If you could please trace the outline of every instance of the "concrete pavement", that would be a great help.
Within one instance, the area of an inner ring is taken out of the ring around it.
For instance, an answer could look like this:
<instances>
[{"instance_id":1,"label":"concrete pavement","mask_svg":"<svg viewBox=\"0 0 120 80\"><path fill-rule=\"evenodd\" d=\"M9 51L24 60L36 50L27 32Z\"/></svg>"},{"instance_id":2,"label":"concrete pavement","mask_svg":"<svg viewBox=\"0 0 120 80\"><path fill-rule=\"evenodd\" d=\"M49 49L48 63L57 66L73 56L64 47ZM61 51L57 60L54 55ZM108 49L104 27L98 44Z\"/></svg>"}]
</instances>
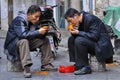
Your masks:
<instances>
[{"instance_id":1,"label":"concrete pavement","mask_svg":"<svg viewBox=\"0 0 120 80\"><path fill-rule=\"evenodd\" d=\"M6 33L5 31L0 31L0 56L2 56L2 59L0 59L0 80L120 80L120 67L119 63L114 63L116 64L115 66L107 67L107 71L105 72L99 72L95 71L91 74L85 75L77 75L77 76L72 73L59 73L58 71L54 72L48 72L48 74L34 74L35 71L39 71L40 69L40 65L41 65L40 61L40 57L35 57L36 53L35 55L32 51L31 54L33 62L33 66L31 68L32 74L33 72L32 78L27 79L23 77L23 73L21 72L8 72L6 66L7 68L7 62L6 57L3 52L3 48L4 40ZM62 40L60 44L60 48L59 46L57 57L55 61L53 61L53 64L57 67L59 67L59 65L67 65L74 64L69 62L69 57L67 47L67 39L69 35L69 33L65 30L61 30L62 34ZM118 59L120 59L119 56L118 57L117 55Z\"/></svg>"}]
</instances>

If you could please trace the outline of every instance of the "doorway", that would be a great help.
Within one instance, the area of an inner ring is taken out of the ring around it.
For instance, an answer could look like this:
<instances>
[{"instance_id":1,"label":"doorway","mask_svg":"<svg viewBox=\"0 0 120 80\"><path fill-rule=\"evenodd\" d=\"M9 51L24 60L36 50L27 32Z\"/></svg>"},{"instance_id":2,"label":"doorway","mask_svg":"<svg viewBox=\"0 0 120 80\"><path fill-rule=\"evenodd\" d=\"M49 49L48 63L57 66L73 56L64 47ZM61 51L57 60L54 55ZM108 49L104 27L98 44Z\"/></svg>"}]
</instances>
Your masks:
<instances>
[{"instance_id":1,"label":"doorway","mask_svg":"<svg viewBox=\"0 0 120 80\"><path fill-rule=\"evenodd\" d=\"M10 24L11 20L12 22L13 16L13 0L8 0L8 14L9 12L8 17L8 24Z\"/></svg>"}]
</instances>

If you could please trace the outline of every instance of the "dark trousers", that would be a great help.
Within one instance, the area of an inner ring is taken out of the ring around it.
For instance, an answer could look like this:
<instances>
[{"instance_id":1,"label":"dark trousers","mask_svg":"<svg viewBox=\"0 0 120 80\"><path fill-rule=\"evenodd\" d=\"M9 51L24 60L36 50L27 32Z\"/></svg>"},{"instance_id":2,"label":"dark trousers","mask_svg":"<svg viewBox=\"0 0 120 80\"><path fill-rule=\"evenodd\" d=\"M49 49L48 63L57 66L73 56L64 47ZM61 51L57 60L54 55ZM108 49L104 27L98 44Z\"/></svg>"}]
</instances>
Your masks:
<instances>
[{"instance_id":1,"label":"dark trousers","mask_svg":"<svg viewBox=\"0 0 120 80\"><path fill-rule=\"evenodd\" d=\"M85 67L83 66L88 66L89 65L88 58L88 53L92 55L95 55L95 43L89 39L82 37L77 37L71 36L68 40L68 47L70 60L71 62L75 62L75 66L79 67L80 68Z\"/></svg>"}]
</instances>

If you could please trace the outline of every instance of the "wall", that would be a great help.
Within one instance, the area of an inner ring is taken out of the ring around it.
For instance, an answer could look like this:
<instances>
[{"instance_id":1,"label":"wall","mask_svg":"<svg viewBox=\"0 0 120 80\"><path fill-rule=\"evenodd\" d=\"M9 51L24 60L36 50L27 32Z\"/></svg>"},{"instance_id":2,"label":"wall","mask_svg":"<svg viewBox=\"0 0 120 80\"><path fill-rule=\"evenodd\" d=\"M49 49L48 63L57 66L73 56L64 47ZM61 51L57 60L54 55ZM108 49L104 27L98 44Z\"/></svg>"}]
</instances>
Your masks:
<instances>
[{"instance_id":1,"label":"wall","mask_svg":"<svg viewBox=\"0 0 120 80\"><path fill-rule=\"evenodd\" d=\"M118 7L119 6L120 8L120 0L109 0L109 6L114 6Z\"/></svg>"},{"instance_id":2,"label":"wall","mask_svg":"<svg viewBox=\"0 0 120 80\"><path fill-rule=\"evenodd\" d=\"M32 4L37 4L37 0L13 0L13 17L16 17L18 13L18 11L25 11L26 12L29 6L34 5Z\"/></svg>"},{"instance_id":3,"label":"wall","mask_svg":"<svg viewBox=\"0 0 120 80\"><path fill-rule=\"evenodd\" d=\"M15 18L17 16L18 12L18 11L23 10L23 11L27 11L27 10L30 5L37 4L37 0L13 0L13 18ZM8 13L9 15L8 10L8 0L0 0L1 2L0 1L1 7L1 30L8 30Z\"/></svg>"},{"instance_id":4,"label":"wall","mask_svg":"<svg viewBox=\"0 0 120 80\"><path fill-rule=\"evenodd\" d=\"M7 30L8 28L8 0L0 0L1 2L1 30Z\"/></svg>"},{"instance_id":5,"label":"wall","mask_svg":"<svg viewBox=\"0 0 120 80\"><path fill-rule=\"evenodd\" d=\"M80 11L80 0L71 0L71 7L76 9Z\"/></svg>"}]
</instances>

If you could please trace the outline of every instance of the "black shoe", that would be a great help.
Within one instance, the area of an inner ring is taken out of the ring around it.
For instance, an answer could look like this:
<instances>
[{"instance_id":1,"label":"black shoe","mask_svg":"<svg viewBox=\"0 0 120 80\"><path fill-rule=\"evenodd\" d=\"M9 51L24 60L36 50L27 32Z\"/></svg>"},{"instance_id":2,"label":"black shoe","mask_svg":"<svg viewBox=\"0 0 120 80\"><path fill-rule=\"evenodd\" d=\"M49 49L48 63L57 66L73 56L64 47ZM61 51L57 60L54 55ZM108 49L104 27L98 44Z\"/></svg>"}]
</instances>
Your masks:
<instances>
[{"instance_id":1,"label":"black shoe","mask_svg":"<svg viewBox=\"0 0 120 80\"><path fill-rule=\"evenodd\" d=\"M79 75L90 74L92 73L91 67L87 66L85 67L84 67L74 72L75 75Z\"/></svg>"}]
</instances>

